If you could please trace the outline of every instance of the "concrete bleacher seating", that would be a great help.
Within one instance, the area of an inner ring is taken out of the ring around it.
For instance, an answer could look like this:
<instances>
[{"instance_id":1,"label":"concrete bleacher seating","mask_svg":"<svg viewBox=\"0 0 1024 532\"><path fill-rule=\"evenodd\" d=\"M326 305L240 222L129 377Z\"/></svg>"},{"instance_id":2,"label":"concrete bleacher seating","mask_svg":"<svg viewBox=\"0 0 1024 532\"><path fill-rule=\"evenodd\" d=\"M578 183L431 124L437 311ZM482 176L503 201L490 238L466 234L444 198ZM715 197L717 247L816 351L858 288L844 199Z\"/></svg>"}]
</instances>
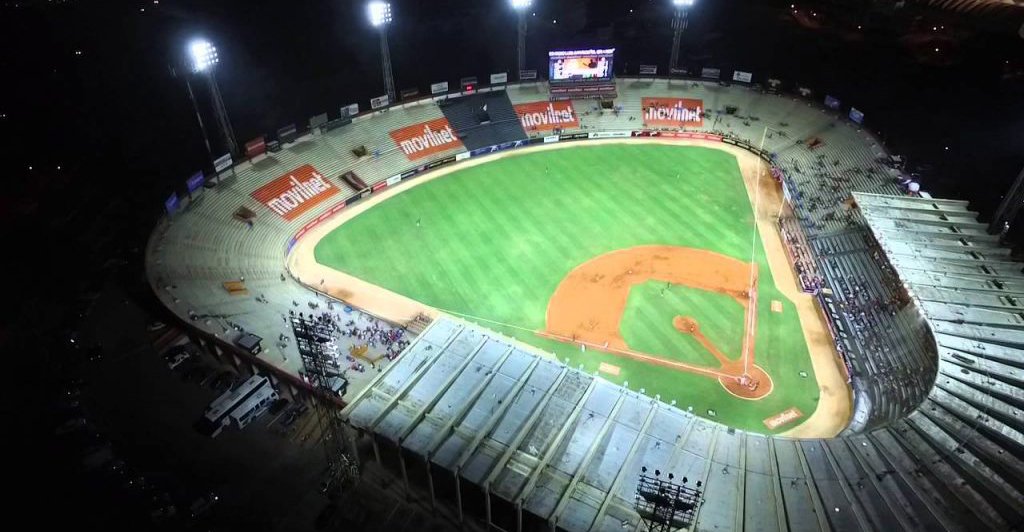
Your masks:
<instances>
[{"instance_id":1,"label":"concrete bleacher seating","mask_svg":"<svg viewBox=\"0 0 1024 532\"><path fill-rule=\"evenodd\" d=\"M875 255L877 248L858 213L843 204L852 191L899 194L887 168L877 161L886 151L871 135L807 100L767 94L744 87L676 81L619 80L615 111L601 109L592 101L574 101L582 131L641 129L640 102L644 96L683 96L702 99L712 116L703 128L742 138L773 153L797 196L795 212L821 272L846 306L856 411L850 429L836 439L798 441L737 431L666 407L683 436L665 445L705 483L706 500L697 517L697 529L1006 530L1021 526L1024 515L1024 424L1023 357L1016 343L987 330L965 332L946 322L932 326L939 312L963 313L963 308L930 302L925 316L914 301L890 313L867 303L896 296L892 266ZM429 100L363 116L338 130L304 137L278 152L236 167L236 175L203 195L171 220L163 220L153 232L147 252L147 274L156 294L169 309L205 333L229 340L237 334L231 323L271 339L286 329L281 317L297 303L304 305L316 297L306 288L283 273L287 242L296 231L335 202L328 202L290 222L278 217L248 195L259 186L302 164L312 164L330 178L354 169L370 186L416 165L397 149L387 133L397 128L445 116L437 105ZM951 276L978 278L1021 279L1020 266L999 257L984 271L964 260L961 272L956 264L944 263ZM267 348L259 357L284 372L297 373L300 361L293 345ZM544 84L507 87L505 101L513 104L548 100ZM250 293L246 296L228 295L220 283L244 277ZM258 213L252 229L230 217L240 205ZM815 135L825 144L811 151L801 142ZM364 145L375 155L357 159L350 151ZM736 115L717 114L728 105L739 107ZM440 158L463 150L455 148L435 156ZM949 218L957 215L954 207L944 207ZM262 293L268 303L254 301ZM853 314L863 306L864 318Z\"/></svg>"}]
</instances>

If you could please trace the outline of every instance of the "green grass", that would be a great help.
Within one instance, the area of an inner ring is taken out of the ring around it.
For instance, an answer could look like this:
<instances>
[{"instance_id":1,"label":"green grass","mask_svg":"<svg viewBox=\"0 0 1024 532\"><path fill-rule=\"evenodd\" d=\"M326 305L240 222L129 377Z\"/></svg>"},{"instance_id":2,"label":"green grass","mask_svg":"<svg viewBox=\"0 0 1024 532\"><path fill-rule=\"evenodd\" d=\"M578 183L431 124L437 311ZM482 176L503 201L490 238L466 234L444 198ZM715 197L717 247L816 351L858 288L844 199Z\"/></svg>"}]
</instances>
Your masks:
<instances>
[{"instance_id":1,"label":"green grass","mask_svg":"<svg viewBox=\"0 0 1024 532\"><path fill-rule=\"evenodd\" d=\"M760 277L756 361L772 376L776 390L761 402L736 399L712 379L659 368L545 339L530 332L543 329L547 303L560 281L575 267L606 252L641 245L673 245L706 249L749 261L753 217L735 157L719 150L693 147L613 144L524 153L466 169L405 191L345 223L316 244L316 261L446 311L482 319L481 324L556 354L564 362L594 372L601 361L620 366L621 376L608 378L686 407L703 416L709 408L716 411L715 420L743 429L766 432L761 420L794 405L809 416L817 402L817 386L794 306L777 291L758 241ZM623 335L633 348L700 365L713 365L712 355L699 352L693 339L672 330L671 317L690 307L707 335L735 357L742 332L742 307L731 298L676 285L663 297L657 283L634 288L622 324ZM772 299L783 301L782 314L769 312Z\"/></svg>"}]
</instances>

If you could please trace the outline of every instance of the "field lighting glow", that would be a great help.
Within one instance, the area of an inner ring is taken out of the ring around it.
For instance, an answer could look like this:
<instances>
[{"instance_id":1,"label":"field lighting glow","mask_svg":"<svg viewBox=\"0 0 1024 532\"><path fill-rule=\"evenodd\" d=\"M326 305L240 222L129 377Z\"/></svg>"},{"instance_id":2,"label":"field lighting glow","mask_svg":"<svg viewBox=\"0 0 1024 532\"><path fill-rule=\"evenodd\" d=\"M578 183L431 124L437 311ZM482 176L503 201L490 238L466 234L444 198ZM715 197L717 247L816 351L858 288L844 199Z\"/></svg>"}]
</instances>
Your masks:
<instances>
[{"instance_id":1,"label":"field lighting glow","mask_svg":"<svg viewBox=\"0 0 1024 532\"><path fill-rule=\"evenodd\" d=\"M219 60L216 48L210 42L200 39L192 42L189 46L189 51L192 59L193 69L197 72L204 71L217 64Z\"/></svg>"},{"instance_id":2,"label":"field lighting glow","mask_svg":"<svg viewBox=\"0 0 1024 532\"><path fill-rule=\"evenodd\" d=\"M511 0L511 4L513 8L518 10L525 9L531 6L533 0Z\"/></svg>"},{"instance_id":3,"label":"field lighting glow","mask_svg":"<svg viewBox=\"0 0 1024 532\"><path fill-rule=\"evenodd\" d=\"M694 5L695 1L696 0L672 0L673 5L674 5L678 7L688 7Z\"/></svg>"},{"instance_id":4,"label":"field lighting glow","mask_svg":"<svg viewBox=\"0 0 1024 532\"><path fill-rule=\"evenodd\" d=\"M375 27L377 27L388 24L392 21L392 16L390 4L386 2L375 1L368 4L368 13L371 24Z\"/></svg>"}]
</instances>

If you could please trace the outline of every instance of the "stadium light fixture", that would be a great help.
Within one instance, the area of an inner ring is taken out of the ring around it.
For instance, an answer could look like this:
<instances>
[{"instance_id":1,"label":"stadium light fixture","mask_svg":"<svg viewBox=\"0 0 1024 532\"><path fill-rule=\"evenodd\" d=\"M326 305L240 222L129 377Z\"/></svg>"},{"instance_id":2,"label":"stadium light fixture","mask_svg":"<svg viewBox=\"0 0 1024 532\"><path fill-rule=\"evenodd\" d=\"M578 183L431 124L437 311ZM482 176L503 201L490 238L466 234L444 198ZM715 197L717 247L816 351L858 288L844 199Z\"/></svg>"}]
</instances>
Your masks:
<instances>
[{"instance_id":1,"label":"stadium light fixture","mask_svg":"<svg viewBox=\"0 0 1024 532\"><path fill-rule=\"evenodd\" d=\"M677 7L689 7L695 4L695 0L672 0L673 5Z\"/></svg>"},{"instance_id":2,"label":"stadium light fixture","mask_svg":"<svg viewBox=\"0 0 1024 532\"><path fill-rule=\"evenodd\" d=\"M390 2L373 1L368 4L368 14L371 24L375 27L379 27L392 23L392 16Z\"/></svg>"},{"instance_id":3,"label":"stadium light fixture","mask_svg":"<svg viewBox=\"0 0 1024 532\"><path fill-rule=\"evenodd\" d=\"M202 39L198 39L189 44L189 51L192 61L192 67L195 72L202 72L207 70L217 64L219 60L216 48L208 41Z\"/></svg>"},{"instance_id":4,"label":"stadium light fixture","mask_svg":"<svg viewBox=\"0 0 1024 532\"><path fill-rule=\"evenodd\" d=\"M520 10L524 10L528 8L532 5L532 0L511 0L511 4L513 9Z\"/></svg>"}]
</instances>

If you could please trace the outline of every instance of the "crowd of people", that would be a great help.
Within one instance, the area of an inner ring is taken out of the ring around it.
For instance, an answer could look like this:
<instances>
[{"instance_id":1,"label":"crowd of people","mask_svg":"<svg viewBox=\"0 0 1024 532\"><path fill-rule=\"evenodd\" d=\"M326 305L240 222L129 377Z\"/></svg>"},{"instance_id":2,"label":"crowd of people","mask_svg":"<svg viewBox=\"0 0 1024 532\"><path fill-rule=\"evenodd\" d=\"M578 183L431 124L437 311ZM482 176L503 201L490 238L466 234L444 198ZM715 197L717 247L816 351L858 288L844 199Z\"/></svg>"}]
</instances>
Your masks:
<instances>
[{"instance_id":1,"label":"crowd of people","mask_svg":"<svg viewBox=\"0 0 1024 532\"><path fill-rule=\"evenodd\" d=\"M823 286L824 282L815 264L814 260L795 219L786 217L780 220L780 230L782 234L801 285L802 291L810 293L817 293Z\"/></svg>"},{"instance_id":2,"label":"crowd of people","mask_svg":"<svg viewBox=\"0 0 1024 532\"><path fill-rule=\"evenodd\" d=\"M350 320L338 329L342 337L349 338L362 343L374 349L379 349L384 352L384 357L390 361L397 357L409 344L409 340L405 338L406 329L381 326L380 322L374 322L367 326L360 327L354 320Z\"/></svg>"}]
</instances>

